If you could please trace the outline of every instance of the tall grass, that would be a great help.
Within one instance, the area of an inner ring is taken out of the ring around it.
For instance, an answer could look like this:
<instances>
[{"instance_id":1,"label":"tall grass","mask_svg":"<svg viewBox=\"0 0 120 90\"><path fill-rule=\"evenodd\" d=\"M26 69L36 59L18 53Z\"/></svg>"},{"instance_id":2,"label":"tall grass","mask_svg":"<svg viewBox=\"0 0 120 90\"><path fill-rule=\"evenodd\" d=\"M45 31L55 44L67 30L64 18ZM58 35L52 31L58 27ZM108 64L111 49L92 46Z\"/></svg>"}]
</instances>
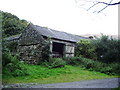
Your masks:
<instances>
[{"instance_id":1,"label":"tall grass","mask_svg":"<svg viewBox=\"0 0 120 90\"><path fill-rule=\"evenodd\" d=\"M113 62L115 63L110 63L108 64L95 60L85 58L81 57L72 57L70 58L64 58L64 60L68 63L66 64L74 65L78 65L85 69L87 69L93 71L93 70L96 71L110 75L120 75L120 63L117 63Z\"/></svg>"},{"instance_id":2,"label":"tall grass","mask_svg":"<svg viewBox=\"0 0 120 90\"><path fill-rule=\"evenodd\" d=\"M9 84L14 83L54 83L71 82L76 81L87 80L96 79L111 78L116 76L112 76L98 72L93 71L83 70L83 68L78 67L80 66L75 66L65 65L65 67L57 68L52 68L50 69L47 67L36 65L27 65L26 63L26 66L28 70L29 75L25 76L10 77L9 75L3 77L3 83L8 83L6 84L11 83Z\"/></svg>"}]
</instances>

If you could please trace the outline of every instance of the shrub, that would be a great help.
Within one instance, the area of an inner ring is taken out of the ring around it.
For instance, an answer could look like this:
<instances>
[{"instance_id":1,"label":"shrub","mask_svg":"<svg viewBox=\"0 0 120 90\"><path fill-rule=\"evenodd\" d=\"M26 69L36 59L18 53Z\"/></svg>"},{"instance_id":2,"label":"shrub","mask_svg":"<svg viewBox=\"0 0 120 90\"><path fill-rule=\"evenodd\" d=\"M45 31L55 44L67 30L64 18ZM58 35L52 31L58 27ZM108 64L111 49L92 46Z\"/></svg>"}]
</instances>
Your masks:
<instances>
[{"instance_id":1,"label":"shrub","mask_svg":"<svg viewBox=\"0 0 120 90\"><path fill-rule=\"evenodd\" d=\"M3 63L3 74L7 74L9 73L7 72L11 73L12 76L23 76L28 74L27 69L25 66L24 62L23 61L19 61L16 56L13 56L9 53L4 53L3 55L3 59L1 60L5 61ZM7 70L8 72L5 71Z\"/></svg>"},{"instance_id":2,"label":"shrub","mask_svg":"<svg viewBox=\"0 0 120 90\"><path fill-rule=\"evenodd\" d=\"M50 50L50 46L51 42L50 44L51 38L48 37L47 40L43 41L42 44L43 48L42 46L42 54L41 52L42 56L42 60L39 62L40 64L41 62L42 61L42 62L49 61L50 57L50 52L51 54Z\"/></svg>"},{"instance_id":3,"label":"shrub","mask_svg":"<svg viewBox=\"0 0 120 90\"><path fill-rule=\"evenodd\" d=\"M116 62L120 62L119 59L120 59L119 54L120 56L120 40L112 39L114 38L110 38L107 36L103 35L99 38L96 37L96 39L92 41L93 44L96 48L96 53L99 61L101 61L107 63Z\"/></svg>"},{"instance_id":4,"label":"shrub","mask_svg":"<svg viewBox=\"0 0 120 90\"><path fill-rule=\"evenodd\" d=\"M42 65L44 65L50 68L65 67L63 66L66 65L66 63L63 59L59 58L51 58L50 60L42 63Z\"/></svg>"},{"instance_id":5,"label":"shrub","mask_svg":"<svg viewBox=\"0 0 120 90\"><path fill-rule=\"evenodd\" d=\"M112 74L116 74L120 75L120 63L112 63L108 65L112 68L111 70Z\"/></svg>"},{"instance_id":6,"label":"shrub","mask_svg":"<svg viewBox=\"0 0 120 90\"><path fill-rule=\"evenodd\" d=\"M2 66L6 66L7 64L11 62L11 60L12 56L8 53L2 53Z\"/></svg>"},{"instance_id":7,"label":"shrub","mask_svg":"<svg viewBox=\"0 0 120 90\"><path fill-rule=\"evenodd\" d=\"M79 57L83 56L82 57L91 59L96 60L97 60L107 63L116 62L120 62L120 40L114 39L112 37L110 38L109 36L103 35L99 38L96 37L94 40L80 40L77 44L76 48L75 49L75 56Z\"/></svg>"},{"instance_id":8,"label":"shrub","mask_svg":"<svg viewBox=\"0 0 120 90\"><path fill-rule=\"evenodd\" d=\"M105 67L100 69L101 74L102 73L105 73L109 75L112 74L113 74L112 71L112 67L108 66Z\"/></svg>"},{"instance_id":9,"label":"shrub","mask_svg":"<svg viewBox=\"0 0 120 90\"><path fill-rule=\"evenodd\" d=\"M96 60L97 58L97 56L95 50L96 49L94 45L92 45L91 40L80 40L77 44L77 45L75 49L75 56L79 57L80 56L87 58L93 59Z\"/></svg>"},{"instance_id":10,"label":"shrub","mask_svg":"<svg viewBox=\"0 0 120 90\"><path fill-rule=\"evenodd\" d=\"M65 58L66 57L62 58L65 60L67 64L74 65L79 65L81 60L81 58L79 57L67 57Z\"/></svg>"},{"instance_id":11,"label":"shrub","mask_svg":"<svg viewBox=\"0 0 120 90\"><path fill-rule=\"evenodd\" d=\"M0 11L0 15L2 12L2 36L4 37L8 37L12 35L16 35L21 33L25 28L27 26L28 22L24 20L20 20L17 16L13 15L10 13L5 12L1 11L3 12Z\"/></svg>"},{"instance_id":12,"label":"shrub","mask_svg":"<svg viewBox=\"0 0 120 90\"><path fill-rule=\"evenodd\" d=\"M85 58L81 57L71 57L69 58L64 58L65 61L66 59L67 64L74 65L78 65L83 68L85 69L92 70L100 72L111 75L116 74L116 75L120 75L120 63L112 63L108 64L95 60Z\"/></svg>"},{"instance_id":13,"label":"shrub","mask_svg":"<svg viewBox=\"0 0 120 90\"><path fill-rule=\"evenodd\" d=\"M2 63L3 69L2 67L3 71L2 69L3 73L3 75L7 75L18 76L23 76L28 74L27 69L23 61L19 61L17 58L17 56L12 54L13 52L11 51L14 51L16 49L17 43L15 42L8 43L7 41L3 40L2 45L3 45L2 50Z\"/></svg>"},{"instance_id":14,"label":"shrub","mask_svg":"<svg viewBox=\"0 0 120 90\"><path fill-rule=\"evenodd\" d=\"M18 43L19 42L15 41L13 42L9 42L7 45L7 46L11 53L12 52L16 52Z\"/></svg>"}]
</instances>

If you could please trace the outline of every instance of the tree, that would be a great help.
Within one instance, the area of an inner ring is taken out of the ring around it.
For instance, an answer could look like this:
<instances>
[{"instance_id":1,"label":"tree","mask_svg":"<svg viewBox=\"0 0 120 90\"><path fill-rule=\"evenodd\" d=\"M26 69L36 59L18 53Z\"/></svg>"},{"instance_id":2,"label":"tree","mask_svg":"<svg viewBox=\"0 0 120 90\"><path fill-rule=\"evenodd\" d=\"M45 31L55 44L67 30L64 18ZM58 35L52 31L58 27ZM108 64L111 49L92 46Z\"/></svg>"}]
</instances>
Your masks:
<instances>
[{"instance_id":1,"label":"tree","mask_svg":"<svg viewBox=\"0 0 120 90\"><path fill-rule=\"evenodd\" d=\"M98 60L101 61L108 63L113 62L120 62L119 59L120 61L120 55L119 57L120 53L120 45L119 47L120 43L120 40L116 39L111 38L113 37L110 38L109 36L103 35L99 38L96 37L96 39L92 40L93 45L96 47L96 51Z\"/></svg>"},{"instance_id":2,"label":"tree","mask_svg":"<svg viewBox=\"0 0 120 90\"><path fill-rule=\"evenodd\" d=\"M2 13L2 34L3 38L6 37L8 37L14 35L20 34L24 29L26 27L28 23L26 20L20 20L17 16L13 15L10 13L5 12L0 12L1 13Z\"/></svg>"},{"instance_id":3,"label":"tree","mask_svg":"<svg viewBox=\"0 0 120 90\"><path fill-rule=\"evenodd\" d=\"M80 56L87 58L96 60L97 58L96 52L95 51L96 47L94 47L94 45L90 42L93 40L83 40L85 39L81 40L77 43L75 50L75 56L79 57Z\"/></svg>"},{"instance_id":4,"label":"tree","mask_svg":"<svg viewBox=\"0 0 120 90\"><path fill-rule=\"evenodd\" d=\"M93 13L99 13L106 9L106 8L110 6L119 5L120 4L120 1L116 1L116 0L106 0L106 1L105 0L75 0L76 3L79 4L80 6L82 6L82 7L84 6L88 8L86 9L88 11L94 8L95 10L93 11ZM81 3L83 3L81 4ZM97 8L95 9L95 8ZM87 6L86 5L87 5ZM88 6L88 7L87 6ZM96 10L97 9L97 10Z\"/></svg>"}]
</instances>

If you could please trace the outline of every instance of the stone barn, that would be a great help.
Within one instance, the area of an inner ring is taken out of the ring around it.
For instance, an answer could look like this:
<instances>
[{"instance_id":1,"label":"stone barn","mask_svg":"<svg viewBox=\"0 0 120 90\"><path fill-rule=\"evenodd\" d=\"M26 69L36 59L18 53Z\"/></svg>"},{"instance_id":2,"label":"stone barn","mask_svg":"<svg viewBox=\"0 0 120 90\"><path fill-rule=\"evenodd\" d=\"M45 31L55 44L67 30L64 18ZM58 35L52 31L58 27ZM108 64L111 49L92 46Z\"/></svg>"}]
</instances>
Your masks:
<instances>
[{"instance_id":1,"label":"stone barn","mask_svg":"<svg viewBox=\"0 0 120 90\"><path fill-rule=\"evenodd\" d=\"M88 39L88 38L76 35L71 34L64 32L53 30L46 27L42 27L40 26L34 25L30 23L24 31L23 31L18 40L18 49L19 55L21 59L27 61L29 63L33 64L37 64L39 61L41 57L42 47L44 47L42 43L42 41L46 40L47 38L51 38L50 41L50 49L51 55L49 56L54 57L70 57L74 56L75 45L77 41L78 42L81 39Z\"/></svg>"}]
</instances>

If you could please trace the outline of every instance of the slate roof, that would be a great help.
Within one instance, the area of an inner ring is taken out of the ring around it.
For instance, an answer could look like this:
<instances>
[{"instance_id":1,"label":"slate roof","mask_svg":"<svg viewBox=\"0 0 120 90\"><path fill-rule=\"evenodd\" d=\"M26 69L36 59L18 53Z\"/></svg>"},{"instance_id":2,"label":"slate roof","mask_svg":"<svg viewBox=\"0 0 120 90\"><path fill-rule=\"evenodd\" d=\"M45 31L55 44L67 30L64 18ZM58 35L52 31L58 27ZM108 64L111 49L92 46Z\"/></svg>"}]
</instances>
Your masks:
<instances>
[{"instance_id":1,"label":"slate roof","mask_svg":"<svg viewBox=\"0 0 120 90\"><path fill-rule=\"evenodd\" d=\"M17 35L16 35L5 38L5 40L11 41L16 40L18 40L21 34Z\"/></svg>"},{"instance_id":2,"label":"slate roof","mask_svg":"<svg viewBox=\"0 0 120 90\"><path fill-rule=\"evenodd\" d=\"M37 33L39 33L43 36L50 37L54 39L59 39L60 40L72 42L76 43L77 42L81 40L79 39L89 39L89 38L81 36L68 33L64 32L51 29L50 29L46 27L42 27L37 25L34 25L30 23L28 26L29 27L31 27L35 30L39 32ZM17 35L15 35L7 38L5 39L10 41L11 40L18 40L20 38L21 34Z\"/></svg>"},{"instance_id":3,"label":"slate roof","mask_svg":"<svg viewBox=\"0 0 120 90\"><path fill-rule=\"evenodd\" d=\"M58 31L51 29L50 29L46 27L43 27L36 25L31 26L36 30L42 35L48 37L50 37L56 39L67 41L73 42L77 42L81 40L79 39L89 39L89 38L76 35L67 33L66 32Z\"/></svg>"}]
</instances>

